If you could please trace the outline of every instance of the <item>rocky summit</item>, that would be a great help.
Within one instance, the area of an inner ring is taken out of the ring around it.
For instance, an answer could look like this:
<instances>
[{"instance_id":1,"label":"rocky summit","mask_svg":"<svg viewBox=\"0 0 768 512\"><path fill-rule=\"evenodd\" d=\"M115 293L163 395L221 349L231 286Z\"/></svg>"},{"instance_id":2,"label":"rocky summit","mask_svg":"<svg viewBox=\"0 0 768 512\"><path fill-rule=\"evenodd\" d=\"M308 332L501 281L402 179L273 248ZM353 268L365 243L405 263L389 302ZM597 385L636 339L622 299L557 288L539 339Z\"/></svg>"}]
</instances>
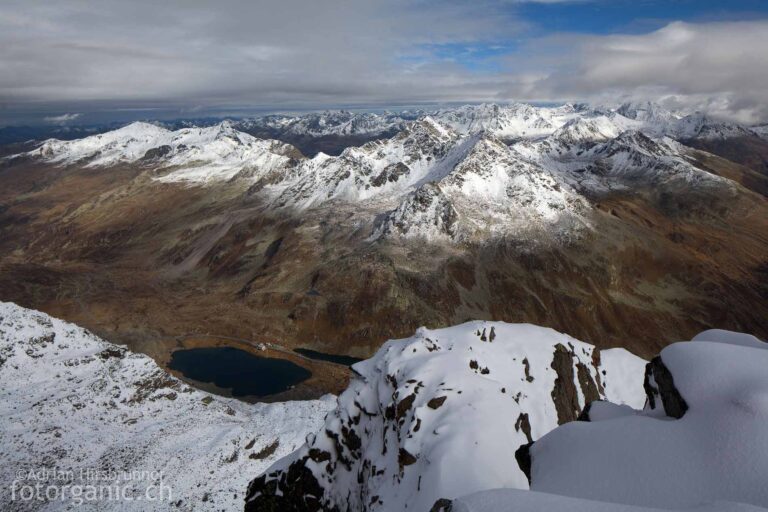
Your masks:
<instances>
[{"instance_id":1,"label":"rocky summit","mask_svg":"<svg viewBox=\"0 0 768 512\"><path fill-rule=\"evenodd\" d=\"M307 439L306 445L250 483L245 510L336 510L340 511L429 510L437 500L497 487L527 488L527 479L515 462L515 450L559 425L576 419L587 404L602 398L643 407L642 369L646 362L623 349L601 350L555 331L531 325L496 322L471 322L457 326L435 330L421 329L411 338L386 342L374 357L352 367L357 375L339 399L337 408L325 418L325 426Z\"/></svg>"}]
</instances>

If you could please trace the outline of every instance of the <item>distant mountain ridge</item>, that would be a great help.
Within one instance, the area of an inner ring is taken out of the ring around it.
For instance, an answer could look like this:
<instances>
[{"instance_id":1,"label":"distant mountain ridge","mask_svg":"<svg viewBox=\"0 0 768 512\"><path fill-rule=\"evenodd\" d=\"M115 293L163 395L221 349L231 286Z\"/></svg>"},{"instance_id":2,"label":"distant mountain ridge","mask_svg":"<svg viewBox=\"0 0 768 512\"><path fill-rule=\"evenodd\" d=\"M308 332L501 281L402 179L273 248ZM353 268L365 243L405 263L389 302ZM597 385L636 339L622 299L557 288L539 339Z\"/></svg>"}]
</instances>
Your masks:
<instances>
[{"instance_id":1,"label":"distant mountain ridge","mask_svg":"<svg viewBox=\"0 0 768 512\"><path fill-rule=\"evenodd\" d=\"M415 236L430 239L474 240L509 234L520 237L545 229L549 235L571 237L589 227L587 196L634 187L685 186L717 188L724 197L734 193L728 180L696 167L691 150L671 138L725 139L745 136L748 130L697 116L678 117L651 104L624 105L613 111L570 106L542 108L519 104L505 107L485 104L441 111L406 122L402 117L385 114L326 113L296 118L270 117L261 119L268 125L303 134L369 134L397 127L397 135L346 149L337 157L320 154L308 159L290 145L273 140L261 140L238 130L253 121L224 122L206 128L184 128L172 131L148 123L134 123L121 129L73 141L46 140L33 154L58 165L78 163L91 167L137 162L157 170L159 181L201 184L240 179L249 184L250 192L265 196L274 206L305 210L332 201L355 203L365 201L382 214L371 236Z\"/></svg>"},{"instance_id":2,"label":"distant mountain ridge","mask_svg":"<svg viewBox=\"0 0 768 512\"><path fill-rule=\"evenodd\" d=\"M261 138L294 139L298 137L325 137L329 136L350 137L379 137L393 134L410 121L429 115L460 132L491 131L503 137L533 137L547 134L579 112L617 113L629 119L648 124L672 124L688 116L689 135L698 135L696 127L701 119L709 127L716 124L731 129L740 125L714 119L703 113L675 113L651 102L634 102L611 106L566 103L557 107L540 107L523 103L500 104L486 103L434 109L427 108L397 111L366 111L330 110L300 114L268 114L261 116L235 117L229 119L237 129ZM0 128L0 145L52 138L68 140L117 129L130 123L111 122L76 125L7 126ZM223 118L205 117L150 122L171 130L212 126L221 122ZM739 126L750 134L765 136L765 124L753 126Z\"/></svg>"}]
</instances>

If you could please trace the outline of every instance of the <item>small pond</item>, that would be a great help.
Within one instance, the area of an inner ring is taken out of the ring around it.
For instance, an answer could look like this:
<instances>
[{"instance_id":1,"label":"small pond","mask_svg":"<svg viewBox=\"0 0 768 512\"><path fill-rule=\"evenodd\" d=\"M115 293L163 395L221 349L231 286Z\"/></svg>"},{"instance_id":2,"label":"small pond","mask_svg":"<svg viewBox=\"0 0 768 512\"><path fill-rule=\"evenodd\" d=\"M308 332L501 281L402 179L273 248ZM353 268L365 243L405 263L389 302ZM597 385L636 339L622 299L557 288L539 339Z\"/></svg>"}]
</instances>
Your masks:
<instances>
[{"instance_id":1,"label":"small pond","mask_svg":"<svg viewBox=\"0 0 768 512\"><path fill-rule=\"evenodd\" d=\"M233 347L209 347L178 350L172 353L169 368L181 372L186 378L205 383L211 383L217 387L230 390L233 397L257 396L261 397L283 392L312 376L310 371L287 360L273 358L261 357Z\"/></svg>"},{"instance_id":2,"label":"small pond","mask_svg":"<svg viewBox=\"0 0 768 512\"><path fill-rule=\"evenodd\" d=\"M332 354L320 352L304 348L295 348L294 352L311 359L333 362L339 364L349 366L363 360L361 359L349 356Z\"/></svg>"}]
</instances>

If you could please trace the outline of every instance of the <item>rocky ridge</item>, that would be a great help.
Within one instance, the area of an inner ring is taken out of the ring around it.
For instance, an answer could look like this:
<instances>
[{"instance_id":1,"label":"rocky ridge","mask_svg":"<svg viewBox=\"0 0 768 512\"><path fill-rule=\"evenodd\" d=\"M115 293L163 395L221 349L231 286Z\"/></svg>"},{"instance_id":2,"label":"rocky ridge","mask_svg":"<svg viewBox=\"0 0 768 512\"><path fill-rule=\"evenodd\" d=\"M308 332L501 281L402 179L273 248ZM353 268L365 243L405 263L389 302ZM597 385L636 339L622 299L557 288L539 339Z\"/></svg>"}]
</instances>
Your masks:
<instances>
[{"instance_id":1,"label":"rocky ridge","mask_svg":"<svg viewBox=\"0 0 768 512\"><path fill-rule=\"evenodd\" d=\"M375 357L356 366L359 376L339 398L339 407L327 417L325 429L308 438L307 444L250 483L245 510L426 510L449 512L482 512L559 510L617 512L657 512L663 510L764 512L768 499L761 477L768 462L764 451L753 448L764 444L765 368L768 344L750 335L720 330L704 331L688 342L673 343L647 364L623 351L601 351L543 328L489 322L474 322L446 329L419 331L413 338L388 342Z\"/></svg>"}]
</instances>

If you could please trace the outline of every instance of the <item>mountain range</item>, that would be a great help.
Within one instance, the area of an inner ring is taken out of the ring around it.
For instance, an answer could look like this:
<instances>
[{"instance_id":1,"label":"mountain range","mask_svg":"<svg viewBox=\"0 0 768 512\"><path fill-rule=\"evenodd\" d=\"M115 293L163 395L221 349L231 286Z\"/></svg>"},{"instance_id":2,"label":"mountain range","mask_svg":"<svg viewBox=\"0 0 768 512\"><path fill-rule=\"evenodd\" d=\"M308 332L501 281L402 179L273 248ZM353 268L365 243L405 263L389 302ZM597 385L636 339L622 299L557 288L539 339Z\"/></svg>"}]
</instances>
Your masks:
<instances>
[{"instance_id":1,"label":"mountain range","mask_svg":"<svg viewBox=\"0 0 768 512\"><path fill-rule=\"evenodd\" d=\"M546 107L519 104L465 106L426 113L388 114L338 112L291 118L279 116L173 129L143 122L73 141L46 140L30 151L4 159L0 175L0 271L0 288L7 299L59 315L151 354L164 352L167 338L189 332L221 334L360 356L370 355L384 339L407 334L421 325L441 326L474 318L532 322L549 326L602 346L622 345L648 357L659 350L663 332L682 339L714 325L764 334L768 329L766 304L768 175L760 157L768 142L752 129L694 114L671 113L654 104L626 104L616 108L581 105ZM375 139L334 154L307 155L285 140L259 138L241 131L247 128L310 136L361 136ZM738 158L729 155L733 147L741 148Z\"/></svg>"},{"instance_id":2,"label":"mountain range","mask_svg":"<svg viewBox=\"0 0 768 512\"><path fill-rule=\"evenodd\" d=\"M162 470L175 495L167 510L413 510L491 512L508 509L643 512L663 510L756 511L768 505L762 478L768 468L760 443L765 440L765 342L714 326L768 337L768 144L763 131L646 103L605 106L474 105L404 114L340 112L173 125L139 122L72 140L48 139L4 149L0 169L0 297L18 304L0 303L0 394L9 427L3 431L0 503L14 506L6 491L19 470L49 465L105 469L149 467ZM287 359L307 370L308 379L271 398L290 402L252 404L200 391L177 379L169 361L178 349L233 345L260 357ZM327 358L342 354L368 358L348 366L296 354ZM46 504L51 511L71 507L59 502Z\"/></svg>"}]
</instances>

